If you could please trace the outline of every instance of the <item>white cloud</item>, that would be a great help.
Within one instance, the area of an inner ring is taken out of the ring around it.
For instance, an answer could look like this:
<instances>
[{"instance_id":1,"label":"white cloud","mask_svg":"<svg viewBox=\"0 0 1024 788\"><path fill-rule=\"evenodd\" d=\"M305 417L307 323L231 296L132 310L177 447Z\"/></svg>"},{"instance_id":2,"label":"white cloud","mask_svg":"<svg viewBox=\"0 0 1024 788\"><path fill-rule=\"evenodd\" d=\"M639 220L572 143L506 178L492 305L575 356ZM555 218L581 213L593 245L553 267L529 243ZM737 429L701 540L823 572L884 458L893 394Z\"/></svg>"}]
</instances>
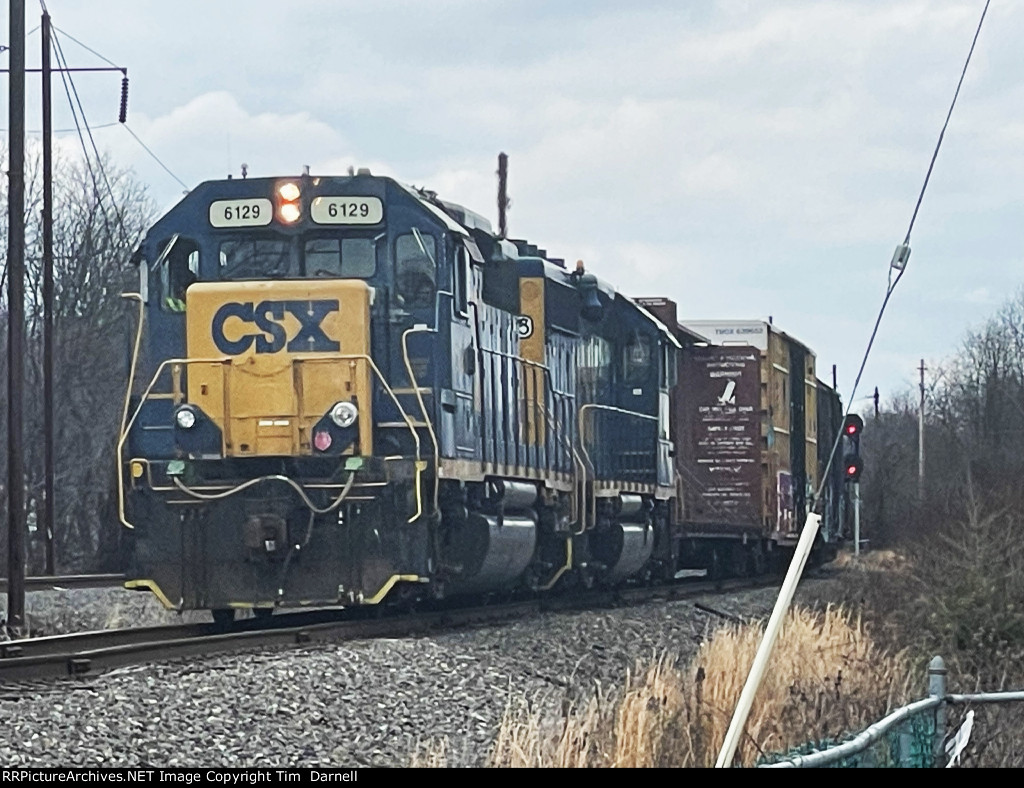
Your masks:
<instances>
[{"instance_id":1,"label":"white cloud","mask_svg":"<svg viewBox=\"0 0 1024 788\"><path fill-rule=\"evenodd\" d=\"M511 231L574 261L576 257L627 292L668 292L693 317L769 315L846 370L858 362L884 288L891 250L904 234L981 8L955 0L716 2L553 3L452 0L442 3L273 2L250 0L245 5L191 1L159 6L112 0L106 14L119 25L99 24L92 8L51 0L57 26L131 69L130 124L188 185L250 165L251 174L297 173L304 163L323 173L361 166L430 188L495 220L495 154L510 153ZM891 306L868 375L897 378L919 358L954 348L960 332L1021 282L1020 182L1024 176L1024 92L1016 31L1024 20L1024 5L993 4L915 229L911 266ZM181 191L122 130L101 131L100 141L137 168L163 200Z\"/></svg>"}]
</instances>

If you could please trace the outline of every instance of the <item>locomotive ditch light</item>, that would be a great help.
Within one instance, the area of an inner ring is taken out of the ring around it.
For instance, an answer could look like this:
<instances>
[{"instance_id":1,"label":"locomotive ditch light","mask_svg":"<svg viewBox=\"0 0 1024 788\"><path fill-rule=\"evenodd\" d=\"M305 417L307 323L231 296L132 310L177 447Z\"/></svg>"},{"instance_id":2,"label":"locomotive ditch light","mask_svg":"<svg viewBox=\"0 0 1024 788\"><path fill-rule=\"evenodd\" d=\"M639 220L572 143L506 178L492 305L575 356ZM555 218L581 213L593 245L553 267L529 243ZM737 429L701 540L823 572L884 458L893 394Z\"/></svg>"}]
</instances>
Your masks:
<instances>
[{"instance_id":1,"label":"locomotive ditch light","mask_svg":"<svg viewBox=\"0 0 1024 788\"><path fill-rule=\"evenodd\" d=\"M183 429L190 429L195 426L197 419L195 411L190 407L186 405L179 408L175 414L175 420L178 426Z\"/></svg>"},{"instance_id":2,"label":"locomotive ditch light","mask_svg":"<svg viewBox=\"0 0 1024 788\"><path fill-rule=\"evenodd\" d=\"M351 426L356 420L358 416L358 409L354 403L347 401L343 401L335 404L330 411L330 417L334 424L343 429Z\"/></svg>"}]
</instances>

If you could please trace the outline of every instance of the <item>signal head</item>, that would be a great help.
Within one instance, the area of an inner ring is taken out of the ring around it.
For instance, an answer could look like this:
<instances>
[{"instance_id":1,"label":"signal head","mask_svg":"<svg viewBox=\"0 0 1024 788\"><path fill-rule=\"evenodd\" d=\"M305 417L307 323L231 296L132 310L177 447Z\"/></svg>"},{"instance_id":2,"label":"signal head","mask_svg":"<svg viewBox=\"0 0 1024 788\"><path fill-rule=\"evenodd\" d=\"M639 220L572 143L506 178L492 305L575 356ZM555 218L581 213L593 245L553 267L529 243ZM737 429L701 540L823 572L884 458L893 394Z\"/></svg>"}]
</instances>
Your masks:
<instances>
[{"instance_id":1,"label":"signal head","mask_svg":"<svg viewBox=\"0 0 1024 788\"><path fill-rule=\"evenodd\" d=\"M844 458L843 475L846 482L858 482L863 468L863 463L860 457L855 455L848 455Z\"/></svg>"},{"instance_id":2,"label":"signal head","mask_svg":"<svg viewBox=\"0 0 1024 788\"><path fill-rule=\"evenodd\" d=\"M846 416L843 427L843 434L852 438L858 437L863 429L863 419L858 415L854 414L850 414Z\"/></svg>"}]
</instances>

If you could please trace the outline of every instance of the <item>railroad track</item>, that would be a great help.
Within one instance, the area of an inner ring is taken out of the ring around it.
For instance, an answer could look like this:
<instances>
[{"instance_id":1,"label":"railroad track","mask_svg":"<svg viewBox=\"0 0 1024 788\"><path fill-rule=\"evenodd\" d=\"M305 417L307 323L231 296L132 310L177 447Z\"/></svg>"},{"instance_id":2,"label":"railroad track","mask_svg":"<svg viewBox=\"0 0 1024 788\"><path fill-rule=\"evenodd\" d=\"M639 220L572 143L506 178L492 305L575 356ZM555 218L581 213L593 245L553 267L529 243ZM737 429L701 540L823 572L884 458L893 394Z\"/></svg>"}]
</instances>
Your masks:
<instances>
[{"instance_id":1,"label":"railroad track","mask_svg":"<svg viewBox=\"0 0 1024 788\"><path fill-rule=\"evenodd\" d=\"M25 588L29 591L33 591L62 588L88 588L107 587L121 585L125 582L126 576L122 574L78 574L74 575L30 576L25 578ZM8 583L7 578L0 578L0 593L6 593Z\"/></svg>"},{"instance_id":2,"label":"railroad track","mask_svg":"<svg viewBox=\"0 0 1024 788\"><path fill-rule=\"evenodd\" d=\"M699 581L657 587L596 591L555 598L541 598L472 607L450 607L398 613L361 608L349 611L322 610L283 614L264 620L247 618L226 630L211 623L116 629L23 639L0 643L0 683L82 676L126 665L272 646L303 645L318 642L385 637L411 637L437 630L496 623L552 611L568 611L622 605L633 605L655 600L685 599L714 592L724 593L772 585L778 580L761 578L757 580Z\"/></svg>"}]
</instances>

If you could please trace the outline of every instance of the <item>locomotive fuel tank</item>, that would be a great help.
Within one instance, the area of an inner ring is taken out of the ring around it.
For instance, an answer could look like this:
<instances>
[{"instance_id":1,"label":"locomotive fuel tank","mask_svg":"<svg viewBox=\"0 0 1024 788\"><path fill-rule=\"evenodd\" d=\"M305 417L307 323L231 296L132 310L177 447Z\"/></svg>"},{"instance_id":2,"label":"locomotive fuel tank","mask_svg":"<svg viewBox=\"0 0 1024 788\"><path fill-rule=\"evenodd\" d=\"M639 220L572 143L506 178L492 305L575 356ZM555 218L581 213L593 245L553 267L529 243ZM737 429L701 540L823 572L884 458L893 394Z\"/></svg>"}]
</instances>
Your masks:
<instances>
[{"instance_id":1,"label":"locomotive fuel tank","mask_svg":"<svg viewBox=\"0 0 1024 788\"><path fill-rule=\"evenodd\" d=\"M617 582L636 575L651 557L654 546L654 531L649 522L647 510L640 495L622 494L617 505L618 513L615 520L594 531L591 546L594 557L607 568L601 576L607 582Z\"/></svg>"}]
</instances>

